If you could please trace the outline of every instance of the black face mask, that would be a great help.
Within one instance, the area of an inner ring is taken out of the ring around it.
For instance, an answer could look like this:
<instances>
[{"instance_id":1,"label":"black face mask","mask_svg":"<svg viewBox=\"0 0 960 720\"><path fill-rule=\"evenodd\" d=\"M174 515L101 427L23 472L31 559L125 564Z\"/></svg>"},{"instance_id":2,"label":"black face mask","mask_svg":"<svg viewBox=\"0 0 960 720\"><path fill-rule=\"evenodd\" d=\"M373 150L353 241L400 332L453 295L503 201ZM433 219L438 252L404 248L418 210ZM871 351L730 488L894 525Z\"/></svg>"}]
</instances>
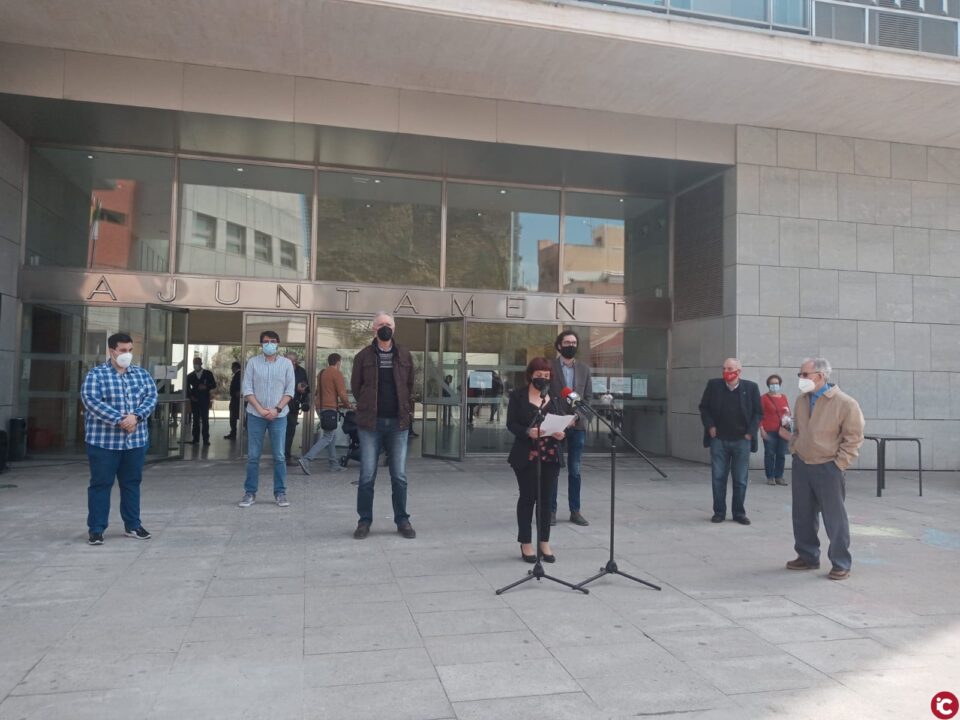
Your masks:
<instances>
[{"instance_id":1,"label":"black face mask","mask_svg":"<svg viewBox=\"0 0 960 720\"><path fill-rule=\"evenodd\" d=\"M377 336L380 340L385 342L391 340L393 333L393 329L388 326L381 326L377 331Z\"/></svg>"},{"instance_id":2,"label":"black face mask","mask_svg":"<svg viewBox=\"0 0 960 720\"><path fill-rule=\"evenodd\" d=\"M574 346L562 346L559 351L562 357L566 359L573 359L577 352L577 348Z\"/></svg>"},{"instance_id":3,"label":"black face mask","mask_svg":"<svg viewBox=\"0 0 960 720\"><path fill-rule=\"evenodd\" d=\"M538 377L532 379L531 383L537 390L542 391L548 388L550 381L546 378Z\"/></svg>"}]
</instances>

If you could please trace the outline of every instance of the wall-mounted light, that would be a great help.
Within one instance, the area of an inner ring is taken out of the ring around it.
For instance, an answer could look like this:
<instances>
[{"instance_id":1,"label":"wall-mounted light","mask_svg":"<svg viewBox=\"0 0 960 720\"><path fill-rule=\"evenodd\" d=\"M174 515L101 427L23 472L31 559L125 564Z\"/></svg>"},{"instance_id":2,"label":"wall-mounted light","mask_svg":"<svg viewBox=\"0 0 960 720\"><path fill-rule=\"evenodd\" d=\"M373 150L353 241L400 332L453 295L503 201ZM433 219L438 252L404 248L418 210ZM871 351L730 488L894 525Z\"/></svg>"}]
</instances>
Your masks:
<instances>
[{"instance_id":1,"label":"wall-mounted light","mask_svg":"<svg viewBox=\"0 0 960 720\"><path fill-rule=\"evenodd\" d=\"M87 157L87 158L91 160L95 158L96 157L92 154L88 154Z\"/></svg>"},{"instance_id":2,"label":"wall-mounted light","mask_svg":"<svg viewBox=\"0 0 960 720\"><path fill-rule=\"evenodd\" d=\"M505 189L500 189L498 194L505 195L509 192Z\"/></svg>"},{"instance_id":3,"label":"wall-mounted light","mask_svg":"<svg viewBox=\"0 0 960 720\"><path fill-rule=\"evenodd\" d=\"M237 167L235 171L241 173L244 172L244 168L242 167Z\"/></svg>"}]
</instances>

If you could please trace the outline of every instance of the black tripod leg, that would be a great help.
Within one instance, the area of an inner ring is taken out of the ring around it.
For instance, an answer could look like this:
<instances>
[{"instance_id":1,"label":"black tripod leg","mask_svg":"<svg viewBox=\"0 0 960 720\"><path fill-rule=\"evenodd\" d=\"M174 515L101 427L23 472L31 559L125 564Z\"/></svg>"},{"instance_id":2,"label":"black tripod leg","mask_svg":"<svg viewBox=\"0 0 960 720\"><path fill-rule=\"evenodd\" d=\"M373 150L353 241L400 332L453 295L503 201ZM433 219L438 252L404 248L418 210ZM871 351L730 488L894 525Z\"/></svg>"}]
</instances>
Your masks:
<instances>
[{"instance_id":1,"label":"black tripod leg","mask_svg":"<svg viewBox=\"0 0 960 720\"><path fill-rule=\"evenodd\" d=\"M607 574L609 572L604 568L597 574L583 581L574 587L578 589L582 589L584 585L586 585L594 581Z\"/></svg>"},{"instance_id":2,"label":"black tripod leg","mask_svg":"<svg viewBox=\"0 0 960 720\"><path fill-rule=\"evenodd\" d=\"M625 573L619 570L614 571L617 574L647 586L658 591L662 589L661 587L649 582L633 576L627 573Z\"/></svg>"},{"instance_id":3,"label":"black tripod leg","mask_svg":"<svg viewBox=\"0 0 960 720\"><path fill-rule=\"evenodd\" d=\"M508 585L496 590L494 594L499 595L506 591L518 586L530 580L534 579L534 576L531 570L530 573L525 577Z\"/></svg>"},{"instance_id":4,"label":"black tripod leg","mask_svg":"<svg viewBox=\"0 0 960 720\"><path fill-rule=\"evenodd\" d=\"M544 574L542 577L570 588L581 592L585 594L589 594L589 590L578 586L563 580Z\"/></svg>"}]
</instances>

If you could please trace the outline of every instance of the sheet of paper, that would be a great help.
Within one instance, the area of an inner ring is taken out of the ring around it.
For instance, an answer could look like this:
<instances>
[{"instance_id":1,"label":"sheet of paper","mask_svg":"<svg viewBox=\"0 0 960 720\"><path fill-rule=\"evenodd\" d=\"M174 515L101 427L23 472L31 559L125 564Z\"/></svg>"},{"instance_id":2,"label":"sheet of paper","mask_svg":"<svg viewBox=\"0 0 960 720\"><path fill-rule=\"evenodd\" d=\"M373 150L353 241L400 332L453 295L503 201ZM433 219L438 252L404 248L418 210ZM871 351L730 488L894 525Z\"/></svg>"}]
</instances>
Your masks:
<instances>
[{"instance_id":1,"label":"sheet of paper","mask_svg":"<svg viewBox=\"0 0 960 720\"><path fill-rule=\"evenodd\" d=\"M541 432L542 436L547 436L563 431L574 421L576 416L572 415L559 415L548 413L541 424Z\"/></svg>"}]
</instances>

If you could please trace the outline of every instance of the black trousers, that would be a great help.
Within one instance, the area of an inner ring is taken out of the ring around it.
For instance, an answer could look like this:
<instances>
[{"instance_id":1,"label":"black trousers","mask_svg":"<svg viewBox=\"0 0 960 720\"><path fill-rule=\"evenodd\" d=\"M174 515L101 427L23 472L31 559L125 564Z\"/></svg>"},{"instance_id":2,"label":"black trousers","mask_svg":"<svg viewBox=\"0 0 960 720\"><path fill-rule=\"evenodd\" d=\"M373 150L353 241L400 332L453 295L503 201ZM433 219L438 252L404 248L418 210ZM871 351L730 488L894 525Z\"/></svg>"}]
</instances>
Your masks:
<instances>
[{"instance_id":1,"label":"black trousers","mask_svg":"<svg viewBox=\"0 0 960 720\"><path fill-rule=\"evenodd\" d=\"M287 422L285 442L285 457L288 461L291 457L292 445L296 434L296 430L298 423L299 410L290 409L286 418Z\"/></svg>"},{"instance_id":2,"label":"black trousers","mask_svg":"<svg viewBox=\"0 0 960 720\"><path fill-rule=\"evenodd\" d=\"M240 398L231 398L229 405L230 434L236 436L240 411Z\"/></svg>"},{"instance_id":3,"label":"black trousers","mask_svg":"<svg viewBox=\"0 0 960 720\"><path fill-rule=\"evenodd\" d=\"M517 503L518 543L532 543L531 524L537 499L537 463L531 463L521 470L515 469L519 491ZM546 542L550 539L551 500L552 488L559 475L560 467L559 462L543 462L539 464L541 469L540 486L540 506L537 514L541 541Z\"/></svg>"},{"instance_id":4,"label":"black trousers","mask_svg":"<svg viewBox=\"0 0 960 720\"><path fill-rule=\"evenodd\" d=\"M210 405L209 401L196 401L191 401L192 425L192 438L194 442L198 441L202 435L204 442L209 442L209 413Z\"/></svg>"}]
</instances>

